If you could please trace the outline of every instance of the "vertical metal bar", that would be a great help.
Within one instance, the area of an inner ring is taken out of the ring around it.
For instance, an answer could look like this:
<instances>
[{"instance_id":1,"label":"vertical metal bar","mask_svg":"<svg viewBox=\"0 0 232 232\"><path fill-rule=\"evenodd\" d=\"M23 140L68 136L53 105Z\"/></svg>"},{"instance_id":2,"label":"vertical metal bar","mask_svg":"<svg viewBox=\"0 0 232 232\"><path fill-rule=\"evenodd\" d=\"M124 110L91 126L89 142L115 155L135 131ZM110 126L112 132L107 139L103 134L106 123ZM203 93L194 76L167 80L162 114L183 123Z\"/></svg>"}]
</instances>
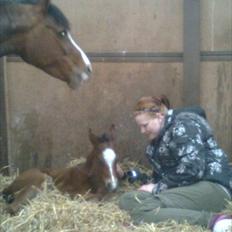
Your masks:
<instances>
[{"instance_id":1,"label":"vertical metal bar","mask_svg":"<svg viewBox=\"0 0 232 232\"><path fill-rule=\"evenodd\" d=\"M6 62L6 58L0 58L0 172L6 175L9 175L9 171L8 164L9 166L8 157L8 143L7 138L8 140L7 131L7 123L6 100L5 81L5 77L6 73L5 70Z\"/></svg>"},{"instance_id":2,"label":"vertical metal bar","mask_svg":"<svg viewBox=\"0 0 232 232\"><path fill-rule=\"evenodd\" d=\"M183 82L183 105L196 105L200 104L200 0L184 0L183 3L183 62L183 73L184 77Z\"/></svg>"}]
</instances>

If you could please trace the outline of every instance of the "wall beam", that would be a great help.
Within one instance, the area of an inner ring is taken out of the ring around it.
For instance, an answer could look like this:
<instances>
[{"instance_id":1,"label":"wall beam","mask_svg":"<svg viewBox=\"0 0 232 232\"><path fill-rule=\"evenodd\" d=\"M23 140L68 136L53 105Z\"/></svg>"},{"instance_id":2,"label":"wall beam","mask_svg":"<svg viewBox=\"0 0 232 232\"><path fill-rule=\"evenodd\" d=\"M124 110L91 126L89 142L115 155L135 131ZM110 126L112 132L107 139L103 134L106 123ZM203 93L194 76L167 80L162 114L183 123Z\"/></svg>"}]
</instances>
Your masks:
<instances>
[{"instance_id":1,"label":"wall beam","mask_svg":"<svg viewBox=\"0 0 232 232\"><path fill-rule=\"evenodd\" d=\"M132 62L145 63L145 62L152 63L168 63L183 62L183 53L181 52L123 52L125 53L119 52L86 52L87 55L92 62L123 62L121 63L129 62L134 63ZM232 61L232 50L230 51L204 51L200 52L200 60L206 62L213 61L217 62ZM24 62L21 58L14 56L8 56L7 58L7 62Z\"/></svg>"},{"instance_id":2,"label":"wall beam","mask_svg":"<svg viewBox=\"0 0 232 232\"><path fill-rule=\"evenodd\" d=\"M183 3L183 105L200 105L200 0L184 0Z\"/></svg>"},{"instance_id":3,"label":"wall beam","mask_svg":"<svg viewBox=\"0 0 232 232\"><path fill-rule=\"evenodd\" d=\"M4 57L2 58L0 58L0 173L7 175L9 175L9 169L8 164L9 166L8 157L8 145L7 126L7 119L6 100L6 90L5 85L6 71L6 58Z\"/></svg>"}]
</instances>

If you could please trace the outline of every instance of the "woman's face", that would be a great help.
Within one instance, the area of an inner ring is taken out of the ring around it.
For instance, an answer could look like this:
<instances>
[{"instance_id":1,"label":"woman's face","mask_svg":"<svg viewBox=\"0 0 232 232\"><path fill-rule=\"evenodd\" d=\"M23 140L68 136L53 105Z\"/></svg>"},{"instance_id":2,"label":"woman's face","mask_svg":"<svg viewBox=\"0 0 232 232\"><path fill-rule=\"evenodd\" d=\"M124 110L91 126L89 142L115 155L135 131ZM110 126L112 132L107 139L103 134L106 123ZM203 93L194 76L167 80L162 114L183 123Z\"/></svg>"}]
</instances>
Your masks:
<instances>
[{"instance_id":1,"label":"woman's face","mask_svg":"<svg viewBox=\"0 0 232 232\"><path fill-rule=\"evenodd\" d=\"M164 117L162 114L158 113L157 113L155 117L153 117L148 113L144 112L146 113L141 113L135 116L135 120L140 129L141 133L145 135L148 139L148 140L152 140L156 138L159 134L164 124Z\"/></svg>"}]
</instances>

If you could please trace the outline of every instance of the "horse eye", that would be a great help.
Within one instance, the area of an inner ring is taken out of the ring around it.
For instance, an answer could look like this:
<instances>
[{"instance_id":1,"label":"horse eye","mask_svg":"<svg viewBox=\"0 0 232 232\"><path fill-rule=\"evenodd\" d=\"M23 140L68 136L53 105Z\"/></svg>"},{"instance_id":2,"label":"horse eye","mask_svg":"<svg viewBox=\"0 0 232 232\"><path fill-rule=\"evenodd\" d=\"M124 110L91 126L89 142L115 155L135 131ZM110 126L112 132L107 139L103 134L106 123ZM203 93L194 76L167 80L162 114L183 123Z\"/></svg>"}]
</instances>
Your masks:
<instances>
[{"instance_id":1,"label":"horse eye","mask_svg":"<svg viewBox=\"0 0 232 232\"><path fill-rule=\"evenodd\" d=\"M62 31L58 33L61 37L66 37L67 36L67 32L66 31Z\"/></svg>"},{"instance_id":2,"label":"horse eye","mask_svg":"<svg viewBox=\"0 0 232 232\"><path fill-rule=\"evenodd\" d=\"M105 160L101 159L99 161L98 159L98 163L100 166L104 165L104 161Z\"/></svg>"}]
</instances>

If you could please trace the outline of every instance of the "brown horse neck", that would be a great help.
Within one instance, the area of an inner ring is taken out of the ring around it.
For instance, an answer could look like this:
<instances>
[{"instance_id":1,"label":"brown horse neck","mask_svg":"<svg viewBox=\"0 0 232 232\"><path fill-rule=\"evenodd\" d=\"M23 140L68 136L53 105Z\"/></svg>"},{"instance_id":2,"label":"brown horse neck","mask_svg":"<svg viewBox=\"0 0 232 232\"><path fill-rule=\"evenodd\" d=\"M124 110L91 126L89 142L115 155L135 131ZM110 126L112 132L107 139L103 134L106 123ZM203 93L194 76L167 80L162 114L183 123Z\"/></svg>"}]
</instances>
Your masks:
<instances>
[{"instance_id":1,"label":"brown horse neck","mask_svg":"<svg viewBox=\"0 0 232 232\"><path fill-rule=\"evenodd\" d=\"M96 156L94 148L87 157L86 160L85 164L86 168L91 168L91 167L93 163L94 157Z\"/></svg>"},{"instance_id":2,"label":"brown horse neck","mask_svg":"<svg viewBox=\"0 0 232 232\"><path fill-rule=\"evenodd\" d=\"M41 6L33 4L27 3L29 4L23 4L19 1L11 1L7 3L7 1L0 2L0 19L1 17L0 24L0 57L6 55L12 54L19 55L22 53L22 49L25 39L23 35L26 33L38 24L44 16L42 11Z\"/></svg>"},{"instance_id":3,"label":"brown horse neck","mask_svg":"<svg viewBox=\"0 0 232 232\"><path fill-rule=\"evenodd\" d=\"M15 34L22 33L26 32L35 26L44 16L39 6L35 5L27 4L20 4L14 3L16 4L1 4L0 17L1 18L0 23L0 35L1 41L5 40L5 39L15 35Z\"/></svg>"}]
</instances>

